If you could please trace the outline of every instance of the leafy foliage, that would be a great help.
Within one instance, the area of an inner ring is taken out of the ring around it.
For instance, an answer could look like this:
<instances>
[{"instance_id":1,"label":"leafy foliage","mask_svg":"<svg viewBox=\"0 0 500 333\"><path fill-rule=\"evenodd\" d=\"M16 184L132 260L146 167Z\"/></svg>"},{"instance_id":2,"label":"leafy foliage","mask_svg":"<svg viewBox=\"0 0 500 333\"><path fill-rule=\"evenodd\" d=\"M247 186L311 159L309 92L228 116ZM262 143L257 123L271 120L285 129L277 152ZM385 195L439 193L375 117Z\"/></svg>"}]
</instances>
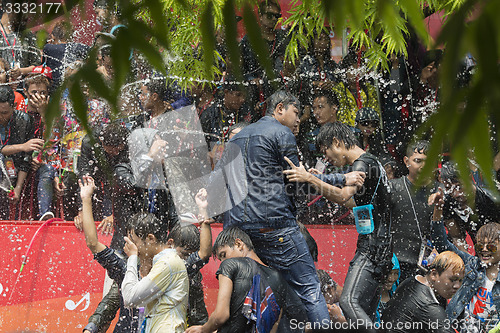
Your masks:
<instances>
[{"instance_id":1,"label":"leafy foliage","mask_svg":"<svg viewBox=\"0 0 500 333\"><path fill-rule=\"evenodd\" d=\"M298 59L298 47L307 48L315 30L321 29L326 25L334 28L337 34L342 33L348 26L353 45L365 48L369 66L375 68L387 66L386 57L393 53L406 55L406 41L412 30L426 43L431 43L424 24L425 13L442 11L447 19L436 45L445 45L446 51L441 70L441 109L429 119L427 129L432 128L434 136L425 172L430 172L445 141L451 143L451 156L460 163L463 175L467 175L467 158L472 150L484 174L492 182L492 151L488 133L489 121L494 120L500 105L500 79L497 65L499 61L500 23L496 16L500 9L500 1L476 0L352 0L293 0L289 18L281 24L289 27L290 41L285 55L295 63ZM166 74L165 62L168 66L168 75L176 79L182 88L187 89L193 81L212 82L220 71L216 64L217 57L215 33L220 29L224 31L228 56L236 78L241 80L240 53L237 43L237 25L235 14L242 11L244 24L252 46L268 76L272 77L269 58L263 43L257 18L254 13L255 0L120 0L120 4L123 20L129 28L120 31L115 39L110 41L114 69L116 74L111 84L107 85L95 68L96 52L92 53L85 65L56 92L49 106L49 117L54 118L60 113L58 98L66 87L70 87L70 95L79 118L86 128L86 109L82 100L81 83L87 84L94 93L109 101L116 115L120 112L117 107L121 88L126 81L131 64L130 53L141 54L154 69ZM469 51L477 61L478 65L469 87L459 87L455 84L461 59ZM75 5L83 6L84 0L66 1L66 13ZM473 9L477 13L474 19L467 21Z\"/></svg>"}]
</instances>

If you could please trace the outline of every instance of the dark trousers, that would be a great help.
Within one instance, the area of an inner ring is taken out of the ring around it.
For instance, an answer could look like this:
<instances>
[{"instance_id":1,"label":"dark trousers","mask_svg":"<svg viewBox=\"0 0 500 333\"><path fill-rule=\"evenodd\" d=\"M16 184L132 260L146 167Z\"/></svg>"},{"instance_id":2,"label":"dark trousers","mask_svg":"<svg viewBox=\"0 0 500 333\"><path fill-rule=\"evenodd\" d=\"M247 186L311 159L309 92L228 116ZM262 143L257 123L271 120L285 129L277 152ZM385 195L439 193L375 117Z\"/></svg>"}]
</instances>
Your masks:
<instances>
[{"instance_id":1,"label":"dark trousers","mask_svg":"<svg viewBox=\"0 0 500 333\"><path fill-rule=\"evenodd\" d=\"M340 305L346 319L354 322L358 325L360 329L369 329L373 328L373 323L381 292L379 281L375 277L375 264L363 253L357 252L351 262L344 284L344 286L340 301Z\"/></svg>"}]
</instances>

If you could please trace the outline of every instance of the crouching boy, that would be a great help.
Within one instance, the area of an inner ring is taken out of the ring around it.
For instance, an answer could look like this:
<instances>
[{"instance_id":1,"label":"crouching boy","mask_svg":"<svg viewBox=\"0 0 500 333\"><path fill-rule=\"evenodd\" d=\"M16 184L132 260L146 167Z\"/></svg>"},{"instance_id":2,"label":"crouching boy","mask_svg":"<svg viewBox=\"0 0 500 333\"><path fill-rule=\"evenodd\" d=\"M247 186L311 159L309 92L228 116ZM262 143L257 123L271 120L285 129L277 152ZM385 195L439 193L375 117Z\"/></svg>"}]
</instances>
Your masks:
<instances>
[{"instance_id":1,"label":"crouching boy","mask_svg":"<svg viewBox=\"0 0 500 333\"><path fill-rule=\"evenodd\" d=\"M265 265L256 254L249 236L237 227L230 227L223 230L216 239L213 248L214 255L222 262L216 274L219 281L219 290L216 307L206 324L202 326L192 326L185 333L208 332L218 331L218 333L233 332L245 333L254 331L263 332L277 332L280 317L289 319L288 325L295 323L297 327L307 321L306 315L301 301L279 273L275 270Z\"/></svg>"}]
</instances>

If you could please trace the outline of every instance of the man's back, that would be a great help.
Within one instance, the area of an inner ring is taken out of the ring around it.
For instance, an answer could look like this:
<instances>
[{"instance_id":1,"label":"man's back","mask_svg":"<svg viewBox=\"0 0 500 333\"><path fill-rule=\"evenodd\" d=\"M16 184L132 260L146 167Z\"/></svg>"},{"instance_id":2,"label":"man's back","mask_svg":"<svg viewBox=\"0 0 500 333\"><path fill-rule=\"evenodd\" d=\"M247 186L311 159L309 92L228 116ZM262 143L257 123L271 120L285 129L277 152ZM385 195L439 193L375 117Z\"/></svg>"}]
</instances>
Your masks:
<instances>
[{"instance_id":1,"label":"man's back","mask_svg":"<svg viewBox=\"0 0 500 333\"><path fill-rule=\"evenodd\" d=\"M255 271L254 264L259 268L261 276L266 276L266 281L271 288L273 293L280 308L283 309L288 319L294 318L299 322L306 320L303 306L300 300L279 273L275 270L271 268L257 263L252 259L245 257L238 257L224 260L221 264L216 274L221 274L232 280L233 286L231 301L230 316L227 322L217 332L250 332L252 326L248 323L248 319L244 316L242 311L245 299L252 286L252 282Z\"/></svg>"},{"instance_id":2,"label":"man's back","mask_svg":"<svg viewBox=\"0 0 500 333\"><path fill-rule=\"evenodd\" d=\"M235 136L228 144L218 168L229 166L228 179L230 195L233 201L234 205L225 216L225 227L234 224L240 224L249 222L270 227L274 225L285 227L286 223L295 224L295 207L291 198L293 189L287 187L282 171L288 166L283 157L287 155L297 166L299 163L295 138L290 129L282 125L275 119L271 117L263 117L258 122L248 126ZM244 163L230 163L240 152Z\"/></svg>"}]
</instances>

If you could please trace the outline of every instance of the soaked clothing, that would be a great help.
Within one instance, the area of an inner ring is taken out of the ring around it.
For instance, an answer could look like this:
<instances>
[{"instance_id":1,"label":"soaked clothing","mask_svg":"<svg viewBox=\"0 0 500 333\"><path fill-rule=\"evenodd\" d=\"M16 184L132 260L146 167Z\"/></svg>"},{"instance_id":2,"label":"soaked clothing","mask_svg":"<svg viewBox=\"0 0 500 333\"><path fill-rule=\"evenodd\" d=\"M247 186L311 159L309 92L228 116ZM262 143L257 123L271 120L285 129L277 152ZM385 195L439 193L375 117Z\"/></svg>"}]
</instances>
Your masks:
<instances>
[{"instance_id":1,"label":"soaked clothing","mask_svg":"<svg viewBox=\"0 0 500 333\"><path fill-rule=\"evenodd\" d=\"M433 208L427 204L428 197L434 192L434 188L430 186L417 187L413 184L405 176L398 179L390 180L389 183L391 190L390 194L392 205L391 219L394 251L401 265L402 280L406 280L411 275L416 272L422 242L426 239L430 239L430 223L433 211Z\"/></svg>"},{"instance_id":2,"label":"soaked clothing","mask_svg":"<svg viewBox=\"0 0 500 333\"><path fill-rule=\"evenodd\" d=\"M127 263L127 269L122 285L122 294L125 306L130 307L136 307L145 306L146 319L146 333L151 333L170 332L181 333L185 331L188 302L188 293L189 283L185 265L174 249L165 249L153 257L153 265L148 275L139 281L137 269L138 258L135 254L129 257Z\"/></svg>"},{"instance_id":3,"label":"soaked clothing","mask_svg":"<svg viewBox=\"0 0 500 333\"><path fill-rule=\"evenodd\" d=\"M89 319L89 324L84 328L92 332L104 332L114 318L118 309L120 309L120 313L119 320L113 332L115 333L136 332L139 325L137 319L138 309L128 309L124 307L123 299L120 291L120 287L126 272L126 261L118 256L113 249L107 247L105 250L94 254L94 258L101 266L107 270L109 276L114 282L110 290L100 303L94 313Z\"/></svg>"},{"instance_id":4,"label":"soaked clothing","mask_svg":"<svg viewBox=\"0 0 500 333\"><path fill-rule=\"evenodd\" d=\"M233 284L233 289L230 304L230 316L223 326L218 329L218 333L231 333L236 332L240 333L251 332L251 326L242 312L244 301L252 285L252 281L254 273L253 264L255 263L252 259L244 257L226 259L222 262L216 274L217 278L221 274L232 280ZM267 280L276 298L278 305L283 309L283 313L289 320L294 318L299 322L305 320L305 315L301 301L290 288L281 275L275 270L269 267L256 263L262 272L262 274L266 274Z\"/></svg>"},{"instance_id":5,"label":"soaked clothing","mask_svg":"<svg viewBox=\"0 0 500 333\"><path fill-rule=\"evenodd\" d=\"M389 214L390 200L390 190L385 171L378 160L372 154L364 153L352 164L352 170L366 172L366 177L363 188L353 196L358 207L359 206L372 204L374 208L372 212L373 216L374 229L372 233L365 235L359 234L356 253L350 264L340 302L341 307L347 320L354 321L362 320L368 329L375 319L375 314L380 296L380 290L379 286L389 272L392 266L392 242L390 232L390 218Z\"/></svg>"},{"instance_id":6,"label":"soaked clothing","mask_svg":"<svg viewBox=\"0 0 500 333\"><path fill-rule=\"evenodd\" d=\"M422 332L449 333L455 332L450 326L450 322L443 307L436 297L432 289L418 281L415 277L411 277L400 284L394 295L389 301L385 310L382 316L382 322L392 322L392 329L386 329L386 333L405 333L411 331L404 324L414 328L414 331ZM399 328L397 323L400 323L404 325Z\"/></svg>"},{"instance_id":7,"label":"soaked clothing","mask_svg":"<svg viewBox=\"0 0 500 333\"><path fill-rule=\"evenodd\" d=\"M198 251L194 252L186 259L185 263L189 280L189 307L187 321L188 326L202 325L208 321L208 314L204 300L204 294L202 282L203 277L200 271L208 262L208 260L204 261L199 257Z\"/></svg>"},{"instance_id":8,"label":"soaked clothing","mask_svg":"<svg viewBox=\"0 0 500 333\"><path fill-rule=\"evenodd\" d=\"M447 316L453 320L460 319L461 328L461 332L483 332L497 324L499 320L498 309L500 309L500 275L498 275L496 281L490 281L486 275L486 268L477 256L473 256L468 253L458 250L455 245L448 240L443 221L433 221L431 225L432 229L433 241L438 251L452 251L456 253L461 257L465 264L465 272L464 279L460 288L451 299L446 309Z\"/></svg>"},{"instance_id":9,"label":"soaked clothing","mask_svg":"<svg viewBox=\"0 0 500 333\"><path fill-rule=\"evenodd\" d=\"M353 196L357 206L367 205L371 203L374 207L373 213L374 225L374 231L368 235L359 235L357 245L357 250L366 254L374 261L387 260L389 265L392 257L392 249L386 249L391 246L390 223L389 207L390 203L390 189L385 171L376 158L376 157L369 153L365 153L358 158L352 165L352 171L361 171L366 173L366 177L363 189Z\"/></svg>"}]
</instances>

